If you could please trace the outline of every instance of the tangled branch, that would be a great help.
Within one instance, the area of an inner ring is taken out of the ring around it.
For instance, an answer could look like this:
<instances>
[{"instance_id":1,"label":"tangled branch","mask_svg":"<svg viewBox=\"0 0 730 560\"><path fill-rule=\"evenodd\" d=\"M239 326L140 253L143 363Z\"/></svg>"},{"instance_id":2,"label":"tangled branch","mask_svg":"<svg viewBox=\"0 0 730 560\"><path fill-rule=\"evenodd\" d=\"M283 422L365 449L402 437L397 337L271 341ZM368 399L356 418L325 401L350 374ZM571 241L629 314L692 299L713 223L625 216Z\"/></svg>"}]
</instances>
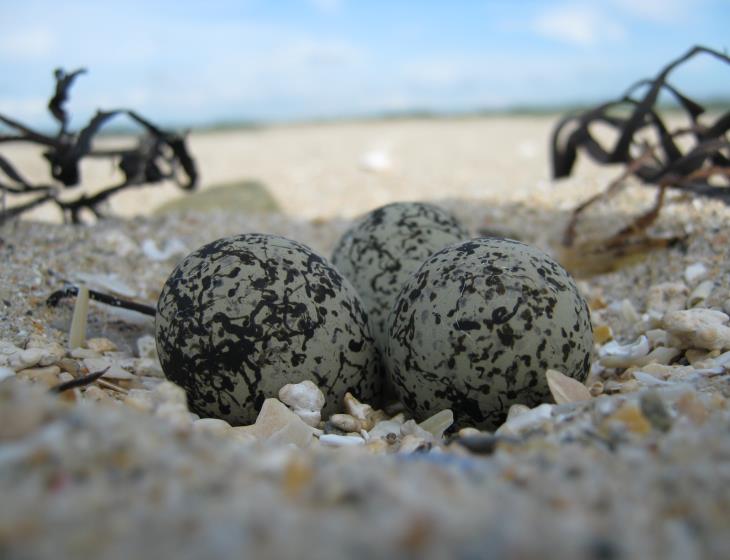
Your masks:
<instances>
[{"instance_id":1,"label":"tangled branch","mask_svg":"<svg viewBox=\"0 0 730 560\"><path fill-rule=\"evenodd\" d=\"M115 193L130 187L159 183L165 180L172 180L183 190L194 190L197 180L196 165L189 153L183 136L161 129L133 111L122 109L97 112L87 125L78 132L69 132L69 118L65 107L71 87L77 77L86 71L81 69L68 73L58 68L55 72L56 85L54 93L47 106L60 127L55 137L46 135L0 113L0 122L12 132L0 135L0 143L28 142L45 147L43 155L48 162L53 182L34 184L29 181L4 157L0 154L0 191L3 205L0 223L47 202L56 203L65 219L73 223L81 223L80 211L86 208L99 218L104 217L99 206ZM83 194L72 200L61 200L61 190L78 186L81 179L79 165L84 157L114 159L124 178L119 184L109 186L90 196ZM95 150L92 144L94 138L107 123L117 116L126 116L142 128L144 132L136 147L129 149ZM31 200L6 208L6 197L30 195Z\"/></svg>"}]
</instances>

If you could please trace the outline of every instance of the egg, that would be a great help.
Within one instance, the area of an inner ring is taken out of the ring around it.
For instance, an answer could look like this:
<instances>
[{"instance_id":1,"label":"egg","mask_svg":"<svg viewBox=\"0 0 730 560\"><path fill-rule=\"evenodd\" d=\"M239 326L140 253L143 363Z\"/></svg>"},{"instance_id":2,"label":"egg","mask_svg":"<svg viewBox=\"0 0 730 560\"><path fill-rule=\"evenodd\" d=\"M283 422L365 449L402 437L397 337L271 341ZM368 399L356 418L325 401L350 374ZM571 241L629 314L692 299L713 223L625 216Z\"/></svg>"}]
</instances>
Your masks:
<instances>
[{"instance_id":1,"label":"egg","mask_svg":"<svg viewBox=\"0 0 730 560\"><path fill-rule=\"evenodd\" d=\"M383 352L387 344L387 319L403 284L425 259L441 248L469 237L466 231L453 216L435 205L417 202L399 202L380 207L370 212L353 227L344 234L333 252L332 262L352 283L360 295L369 318L371 331Z\"/></svg>"},{"instance_id":2,"label":"egg","mask_svg":"<svg viewBox=\"0 0 730 560\"><path fill-rule=\"evenodd\" d=\"M325 414L336 413L347 390L365 401L374 399L380 391L381 367L363 308L355 289L332 265L303 244L278 236L262 234L245 234L217 240L202 247L182 260L166 281L158 301L155 325L158 352L165 376L186 390L190 409L201 416L223 419L235 425L248 424L254 421L265 399L276 396L282 385L312 380L326 395Z\"/></svg>"},{"instance_id":3,"label":"egg","mask_svg":"<svg viewBox=\"0 0 730 560\"><path fill-rule=\"evenodd\" d=\"M592 331L588 307L569 274L554 260L538 249L517 241L499 238L481 238L451 245L434 254L422 264L403 286L389 320L389 341L386 353L387 369L399 398L417 419L423 419L440 410L453 409L457 425L469 425L484 429L493 429L503 423L510 405L518 403L532 407L550 398L545 373L547 369L556 369L582 382L589 373Z\"/></svg>"}]
</instances>

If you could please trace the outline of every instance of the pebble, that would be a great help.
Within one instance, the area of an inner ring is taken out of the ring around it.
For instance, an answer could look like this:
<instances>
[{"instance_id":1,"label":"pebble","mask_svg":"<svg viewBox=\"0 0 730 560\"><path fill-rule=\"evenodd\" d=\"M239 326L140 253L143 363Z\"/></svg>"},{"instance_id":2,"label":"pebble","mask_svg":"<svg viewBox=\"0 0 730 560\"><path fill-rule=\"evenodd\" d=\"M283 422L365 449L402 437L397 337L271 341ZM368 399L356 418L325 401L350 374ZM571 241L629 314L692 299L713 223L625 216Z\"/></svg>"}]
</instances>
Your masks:
<instances>
[{"instance_id":1,"label":"pebble","mask_svg":"<svg viewBox=\"0 0 730 560\"><path fill-rule=\"evenodd\" d=\"M319 437L319 441L321 445L329 447L349 447L365 445L365 441L362 437L345 435L329 434L324 434Z\"/></svg>"},{"instance_id":2,"label":"pebble","mask_svg":"<svg viewBox=\"0 0 730 560\"><path fill-rule=\"evenodd\" d=\"M607 325L601 325L594 328L593 333L594 342L598 344L603 344L613 339L613 333L611 327Z\"/></svg>"},{"instance_id":3,"label":"pebble","mask_svg":"<svg viewBox=\"0 0 730 560\"><path fill-rule=\"evenodd\" d=\"M86 340L86 347L98 353L103 354L109 352L113 352L117 350L117 346L114 342L107 338L100 337L98 338L91 338Z\"/></svg>"},{"instance_id":4,"label":"pebble","mask_svg":"<svg viewBox=\"0 0 730 560\"><path fill-rule=\"evenodd\" d=\"M730 349L730 327L724 325L730 318L727 314L716 310L696 308L692 309L670 312L665 315L663 321L663 328L676 339L680 348L698 348L711 350L716 349L721 350Z\"/></svg>"},{"instance_id":5,"label":"pebble","mask_svg":"<svg viewBox=\"0 0 730 560\"><path fill-rule=\"evenodd\" d=\"M686 267L684 271L684 276L685 280L689 285L693 285L698 282L704 279L707 275L709 271L706 266L702 263L698 262L699 263L694 263Z\"/></svg>"},{"instance_id":6,"label":"pebble","mask_svg":"<svg viewBox=\"0 0 730 560\"><path fill-rule=\"evenodd\" d=\"M26 379L46 386L50 388L55 386L60 383L59 375L61 371L58 366L48 366L40 368L30 368L22 370L16 372L16 376L20 379Z\"/></svg>"},{"instance_id":7,"label":"pebble","mask_svg":"<svg viewBox=\"0 0 730 560\"><path fill-rule=\"evenodd\" d=\"M600 348L598 354L600 363L605 367L614 368L624 368L638 364L640 360L648 354L650 349L648 338L643 334L634 342L627 345L622 345L615 341L611 341Z\"/></svg>"},{"instance_id":8,"label":"pebble","mask_svg":"<svg viewBox=\"0 0 730 560\"><path fill-rule=\"evenodd\" d=\"M227 434L232 428L230 424L224 420L212 418L202 418L193 422L192 427L194 432L219 436Z\"/></svg>"},{"instance_id":9,"label":"pebble","mask_svg":"<svg viewBox=\"0 0 730 560\"><path fill-rule=\"evenodd\" d=\"M401 428L402 424L391 420L384 420L379 422L371 429L368 432L370 438L384 438L393 432L398 438L401 434Z\"/></svg>"},{"instance_id":10,"label":"pebble","mask_svg":"<svg viewBox=\"0 0 730 560\"><path fill-rule=\"evenodd\" d=\"M690 308L697 306L705 302L711 295L715 287L715 283L709 279L700 283L691 293L687 301L687 307Z\"/></svg>"},{"instance_id":11,"label":"pebble","mask_svg":"<svg viewBox=\"0 0 730 560\"><path fill-rule=\"evenodd\" d=\"M16 371L32 367L39 364L45 354L40 348L22 349L17 347L8 341L0 341L0 366L9 367Z\"/></svg>"},{"instance_id":12,"label":"pebble","mask_svg":"<svg viewBox=\"0 0 730 560\"><path fill-rule=\"evenodd\" d=\"M321 419L321 411L325 404L325 397L321 390L311 380L306 380L296 384L287 384L280 389L278 394L279 400L290 407L294 413L302 419L308 426L316 427L319 423Z\"/></svg>"},{"instance_id":13,"label":"pebble","mask_svg":"<svg viewBox=\"0 0 730 560\"><path fill-rule=\"evenodd\" d=\"M150 335L145 335L136 339L136 346L139 358L151 359L159 362L156 346L156 342L154 336Z\"/></svg>"},{"instance_id":14,"label":"pebble","mask_svg":"<svg viewBox=\"0 0 730 560\"><path fill-rule=\"evenodd\" d=\"M610 428L611 424L619 423L624 426L630 432L640 435L647 435L651 430L651 424L635 404L628 403L624 403L612 414L606 418L605 425Z\"/></svg>"},{"instance_id":15,"label":"pebble","mask_svg":"<svg viewBox=\"0 0 730 560\"><path fill-rule=\"evenodd\" d=\"M352 416L361 421L362 428L369 431L374 425L376 419L373 418L375 411L369 404L362 403L355 398L352 394L347 392L343 400L346 411Z\"/></svg>"},{"instance_id":16,"label":"pebble","mask_svg":"<svg viewBox=\"0 0 730 560\"><path fill-rule=\"evenodd\" d=\"M124 404L129 407L138 411L147 413L152 412L155 408L155 399L152 391L143 389L130 389L123 401Z\"/></svg>"},{"instance_id":17,"label":"pebble","mask_svg":"<svg viewBox=\"0 0 730 560\"><path fill-rule=\"evenodd\" d=\"M506 421L503 425L499 427L495 433L498 435L517 435L525 431L539 426L551 418L553 405L545 403L523 412Z\"/></svg>"},{"instance_id":18,"label":"pebble","mask_svg":"<svg viewBox=\"0 0 730 560\"><path fill-rule=\"evenodd\" d=\"M661 395L655 391L649 390L642 393L639 400L640 405L640 409L643 415L655 429L664 432L668 431L672 427L673 420L663 401Z\"/></svg>"},{"instance_id":19,"label":"pebble","mask_svg":"<svg viewBox=\"0 0 730 560\"><path fill-rule=\"evenodd\" d=\"M0 366L0 381L10 377L14 377L16 374L15 370L9 367L4 366Z\"/></svg>"},{"instance_id":20,"label":"pebble","mask_svg":"<svg viewBox=\"0 0 730 560\"><path fill-rule=\"evenodd\" d=\"M47 366L56 364L66 356L66 350L60 343L48 340L42 337L33 334L29 339L27 345L27 349L38 349L43 353L37 365L43 366Z\"/></svg>"},{"instance_id":21,"label":"pebble","mask_svg":"<svg viewBox=\"0 0 730 560\"><path fill-rule=\"evenodd\" d=\"M187 399L185 391L177 385L168 381L163 381L152 390L153 397L156 404L171 403L178 404L187 407Z\"/></svg>"},{"instance_id":22,"label":"pebble","mask_svg":"<svg viewBox=\"0 0 730 560\"><path fill-rule=\"evenodd\" d=\"M154 412L155 416L164 420L177 429L186 432L191 426L193 421L187 407L178 403L166 402L157 406Z\"/></svg>"},{"instance_id":23,"label":"pebble","mask_svg":"<svg viewBox=\"0 0 730 560\"><path fill-rule=\"evenodd\" d=\"M102 389L95 385L91 385L86 387L83 393L84 398L96 402L107 402L112 400L110 396Z\"/></svg>"},{"instance_id":24,"label":"pebble","mask_svg":"<svg viewBox=\"0 0 730 560\"><path fill-rule=\"evenodd\" d=\"M664 282L650 287L647 293L647 301L646 303L647 311L652 318L661 319L665 313L684 309L689 292L688 288L684 283L678 282Z\"/></svg>"},{"instance_id":25,"label":"pebble","mask_svg":"<svg viewBox=\"0 0 730 560\"><path fill-rule=\"evenodd\" d=\"M117 362L106 358L83 358L83 363L90 373L97 372L105 369L107 370L102 377L106 379L128 380L136 378L136 376L125 369Z\"/></svg>"},{"instance_id":26,"label":"pebble","mask_svg":"<svg viewBox=\"0 0 730 560\"><path fill-rule=\"evenodd\" d=\"M69 354L72 358L83 359L91 359L100 358L104 357L100 353L90 349L80 347L76 347L71 350Z\"/></svg>"},{"instance_id":27,"label":"pebble","mask_svg":"<svg viewBox=\"0 0 730 560\"><path fill-rule=\"evenodd\" d=\"M359 420L348 414L333 414L329 419L329 423L336 428L345 432L356 432L361 430L361 424Z\"/></svg>"}]
</instances>

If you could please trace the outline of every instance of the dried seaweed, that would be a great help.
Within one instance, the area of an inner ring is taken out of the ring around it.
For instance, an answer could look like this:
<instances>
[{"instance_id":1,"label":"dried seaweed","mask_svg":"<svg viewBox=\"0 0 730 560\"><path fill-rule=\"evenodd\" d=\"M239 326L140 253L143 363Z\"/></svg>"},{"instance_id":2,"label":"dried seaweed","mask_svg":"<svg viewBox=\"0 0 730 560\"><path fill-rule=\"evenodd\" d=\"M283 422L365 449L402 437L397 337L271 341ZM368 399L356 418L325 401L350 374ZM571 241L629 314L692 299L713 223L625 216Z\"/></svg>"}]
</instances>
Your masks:
<instances>
[{"instance_id":1,"label":"dried seaweed","mask_svg":"<svg viewBox=\"0 0 730 560\"><path fill-rule=\"evenodd\" d=\"M671 246L679 240L675 237L653 238L645 232L658 218L669 188L676 188L689 194L717 199L730 205L730 111L724 112L709 123L700 121L701 115L707 117L705 108L679 91L667 82L669 76L677 67L700 54L708 55L730 65L730 59L727 55L702 46L696 46L663 68L654 79L642 80L633 85L619 98L578 114L568 115L557 124L551 139L553 178L562 178L571 174L579 153L584 153L600 164L624 164L624 172L601 193L587 200L575 208L564 233L561 250L563 264L575 274L583 276L612 270L656 248ZM590 206L614 196L623 189L626 180L631 176L657 188L655 203L650 209L635 217L627 226L605 239L576 242L576 229L579 218ZM659 97L664 90L678 102L679 107L689 118L689 127L671 129L665 115L660 112ZM613 143L602 142L590 129L595 124L607 126L618 134ZM652 131L656 139L652 142L646 138ZM628 109L628 116L615 112Z\"/></svg>"},{"instance_id":2,"label":"dried seaweed","mask_svg":"<svg viewBox=\"0 0 730 560\"><path fill-rule=\"evenodd\" d=\"M622 163L630 166L644 154L646 141L638 135L648 129L654 130L658 139L656 145L650 146L653 157L634 167L631 173L645 183L677 188L730 203L730 189L726 188L730 173L730 111L725 112L709 124L700 122L699 117L705 113L705 107L681 93L667 82L669 76L677 67L699 54L707 54L729 65L730 59L727 55L702 46L696 46L663 68L655 78L642 80L633 85L619 98L576 115L568 115L557 124L551 140L553 176L557 178L570 176L580 148L596 161L603 164ZM664 90L676 99L680 108L690 118L691 126L672 131L658 108L659 94ZM607 125L619 134L612 146L606 148L590 130L590 126L597 123ZM693 145L683 150L677 141L681 137L690 137ZM615 115L612 111L627 107L631 109L628 116ZM719 185L711 182L713 178L724 178L724 184ZM643 88L645 92L641 98L634 97Z\"/></svg>"},{"instance_id":3,"label":"dried seaweed","mask_svg":"<svg viewBox=\"0 0 730 560\"><path fill-rule=\"evenodd\" d=\"M0 224L7 218L14 217L47 202L55 203L61 211L66 221L81 223L81 211L87 209L99 218L104 217L100 207L110 196L127 188L158 183L169 179L185 190L194 190L197 180L196 165L187 148L184 136L161 129L133 111L124 109L97 112L85 127L77 132L69 132L69 117L65 107L71 87L77 77L86 71L81 69L68 73L58 68L55 72L56 88L47 108L59 124L58 133L54 136L45 135L9 117L0 114L0 122L13 132L0 135L0 143L17 142L29 142L45 147L44 157L48 162L53 182L34 184L27 180L7 159L0 155L0 190L3 204ZM62 190L76 187L81 181L79 163L86 158L106 158L115 161L124 178L117 184L109 186L90 196L83 194L72 200L61 200ZM135 148L97 151L93 146L93 139L108 122L119 116L126 116L144 131ZM30 200L9 207L5 207L8 196L30 196Z\"/></svg>"}]
</instances>

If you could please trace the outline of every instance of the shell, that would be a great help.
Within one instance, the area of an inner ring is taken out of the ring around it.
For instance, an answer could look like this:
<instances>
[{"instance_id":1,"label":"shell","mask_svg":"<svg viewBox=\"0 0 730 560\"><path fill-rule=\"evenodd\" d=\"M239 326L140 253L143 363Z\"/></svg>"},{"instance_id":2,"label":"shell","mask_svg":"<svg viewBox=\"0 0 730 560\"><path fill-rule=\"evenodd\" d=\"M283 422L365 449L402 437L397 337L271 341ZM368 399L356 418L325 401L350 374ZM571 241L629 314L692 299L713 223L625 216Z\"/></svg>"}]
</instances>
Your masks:
<instances>
[{"instance_id":1,"label":"shell","mask_svg":"<svg viewBox=\"0 0 730 560\"><path fill-rule=\"evenodd\" d=\"M404 286L390 319L390 340L386 356L388 369L397 393L408 409L420 420L442 409L452 408L458 426L466 421L477 427L491 429L501 424L511 404L518 403L533 406L550 399L544 373L548 368L558 369L583 383L589 372L592 334L588 307L568 273L546 254L520 242L498 238L481 238L450 246L438 252L425 262Z\"/></svg>"},{"instance_id":2,"label":"shell","mask_svg":"<svg viewBox=\"0 0 730 560\"><path fill-rule=\"evenodd\" d=\"M156 320L156 341L161 364L166 377L185 389L191 410L202 416L224 419L233 425L250 424L267 397L276 397L281 386L309 379L322 389L326 400L325 415L335 412L347 390L366 400L374 399L380 389L381 367L358 295L348 281L325 260L303 244L273 235L246 234L218 240L204 246L184 259L168 278L158 301Z\"/></svg>"}]
</instances>

